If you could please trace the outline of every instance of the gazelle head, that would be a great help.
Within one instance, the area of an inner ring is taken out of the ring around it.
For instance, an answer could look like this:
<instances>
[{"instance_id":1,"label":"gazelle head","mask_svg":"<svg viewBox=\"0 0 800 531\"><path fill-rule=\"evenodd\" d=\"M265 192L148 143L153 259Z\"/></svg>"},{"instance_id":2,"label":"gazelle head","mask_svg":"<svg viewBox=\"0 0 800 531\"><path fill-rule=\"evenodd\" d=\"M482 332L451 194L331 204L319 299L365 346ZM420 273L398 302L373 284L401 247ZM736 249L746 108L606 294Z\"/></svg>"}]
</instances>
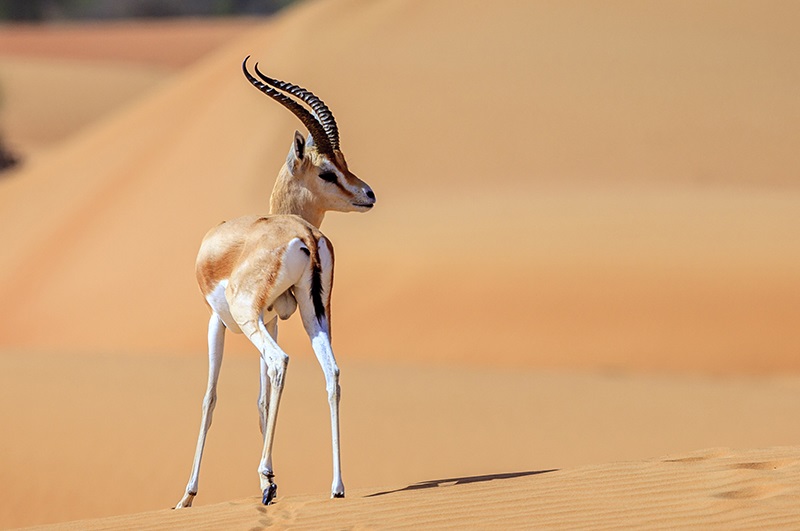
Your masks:
<instances>
[{"instance_id":1,"label":"gazelle head","mask_svg":"<svg viewBox=\"0 0 800 531\"><path fill-rule=\"evenodd\" d=\"M287 108L305 125L309 132L308 138L296 131L284 166L279 175L270 200L272 212L297 214L318 227L326 211L363 212L370 210L376 201L375 195L370 187L349 170L344 156L340 149L338 128L332 113L322 100L304 88L265 76L255 64L255 72L260 80L253 76L247 68L248 55L242 65L244 75L252 85ZM311 107L311 111L289 96L294 96Z\"/></svg>"}]
</instances>

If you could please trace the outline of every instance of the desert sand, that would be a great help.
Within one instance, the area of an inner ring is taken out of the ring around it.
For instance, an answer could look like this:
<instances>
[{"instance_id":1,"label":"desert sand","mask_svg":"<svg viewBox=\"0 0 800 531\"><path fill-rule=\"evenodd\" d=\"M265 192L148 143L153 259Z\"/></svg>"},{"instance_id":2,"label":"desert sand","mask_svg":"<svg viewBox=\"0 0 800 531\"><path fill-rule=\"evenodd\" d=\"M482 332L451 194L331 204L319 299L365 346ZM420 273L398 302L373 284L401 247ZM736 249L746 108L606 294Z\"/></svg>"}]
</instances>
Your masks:
<instances>
[{"instance_id":1,"label":"desert sand","mask_svg":"<svg viewBox=\"0 0 800 531\"><path fill-rule=\"evenodd\" d=\"M246 529L289 528L293 529L452 528L506 529L513 528L577 529L660 528L678 529L795 528L800 522L796 508L799 495L797 463L798 447L735 451L724 448L639 461L578 468L567 471L549 470L443 479L419 483L396 489L359 491L355 500L328 502L309 497L289 497L273 507L263 508L255 498L238 500L182 512L165 510L128 516L77 522L64 526L45 526L40 529Z\"/></svg>"},{"instance_id":2,"label":"desert sand","mask_svg":"<svg viewBox=\"0 0 800 531\"><path fill-rule=\"evenodd\" d=\"M269 20L0 28L0 80L6 93L0 120L5 136L27 156L24 165L0 178L0 385L0 421L6 434L0 447L0 527L79 521L72 528L425 526L429 525L722 527L797 526L800 398L800 151L796 19L800 10L793 3L502 3L327 0L302 3ZM206 452L195 509L164 512L179 499L190 468L205 381L205 307L194 284L193 263L199 240L209 227L238 215L266 212L270 188L300 123L243 81L239 64L250 53L267 72L315 90L335 111L350 168L374 188L379 204L367 215L329 213L322 228L335 244L334 345L342 372L343 453L347 500L328 501L330 453L324 382L298 321L282 324L280 341L292 358L275 442L280 502L264 510L257 504L257 358L251 344L229 334L217 409Z\"/></svg>"},{"instance_id":3,"label":"desert sand","mask_svg":"<svg viewBox=\"0 0 800 531\"><path fill-rule=\"evenodd\" d=\"M433 481L559 469L571 482L541 485L535 475L518 482L491 482L499 491L489 496L445 498L424 511L432 519L438 504L451 504L447 514L497 511L496 519L508 518L520 525L542 508L542 493L563 489L550 511L569 513L568 499L574 501L573 514L563 521L593 523L598 507L621 491L637 491L631 506L645 518L664 518L663 505L677 506L683 494L687 512L674 515L675 525L718 521L718 510L764 517L791 495L794 521L800 520L796 505L800 473L800 447L789 447L800 437L800 428L790 420L800 415L800 380L792 377L710 379L706 377L552 371L526 371L463 367L425 367L354 360L342 366L342 440L345 483L355 511L386 511L384 526L430 524L415 518L403 498L363 498L369 495ZM0 374L4 397L0 414L10 434L20 434L4 457L9 475L3 486L3 520L11 526L171 508L180 499L190 467L205 380L204 360L167 356L47 356L5 354ZM209 517L208 528L221 528L215 517L239 522L222 527L251 529L265 515L257 513L259 438L257 414L258 370L256 360L232 357L223 366L217 407L206 450L196 507L178 512L189 513L205 506L251 497L242 513ZM298 356L291 361L276 439L275 458L280 501L270 508L280 513L295 500L312 503L314 518L348 517L336 500L328 500L331 476L328 414L323 375L314 361ZM757 473L718 463L708 468L676 468L653 457L671 455L677 460L724 442L734 449L706 453L726 457L725 463L764 463ZM197 521L161 512L122 520L121 527L197 526ZM724 501L720 493L763 486L765 492ZM571 491L585 472L585 478L599 499ZM624 513L610 510L608 517L626 522ZM678 482L662 490L655 488L668 480ZM603 485L605 471L616 478ZM52 396L59 397L55 414Z\"/></svg>"}]
</instances>

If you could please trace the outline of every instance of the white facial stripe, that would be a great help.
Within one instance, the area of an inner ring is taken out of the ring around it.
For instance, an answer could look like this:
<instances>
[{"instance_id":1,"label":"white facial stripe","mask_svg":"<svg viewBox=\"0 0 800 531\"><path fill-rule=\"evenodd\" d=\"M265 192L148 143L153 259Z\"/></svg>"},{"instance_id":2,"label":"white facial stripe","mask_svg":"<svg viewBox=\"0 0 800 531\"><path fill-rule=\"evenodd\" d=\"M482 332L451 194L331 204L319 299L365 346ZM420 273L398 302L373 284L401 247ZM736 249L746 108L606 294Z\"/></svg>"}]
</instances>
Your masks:
<instances>
[{"instance_id":1,"label":"white facial stripe","mask_svg":"<svg viewBox=\"0 0 800 531\"><path fill-rule=\"evenodd\" d=\"M367 194L368 186L355 176L345 171L343 171L329 161L325 160L317 169L320 173L330 173L336 176L335 181L324 179L337 188L341 192L332 198L338 201L345 200L347 205L342 210L352 210L354 206L356 210L361 211L372 206L374 199ZM333 208L337 211L341 208ZM324 188L325 191L330 188Z\"/></svg>"},{"instance_id":2,"label":"white facial stripe","mask_svg":"<svg viewBox=\"0 0 800 531\"><path fill-rule=\"evenodd\" d=\"M337 187L343 192L351 196L357 196L359 193L358 188L349 185L345 176L339 169L332 165L326 164L320 168L320 173L329 172L336 175L336 180L330 183Z\"/></svg>"},{"instance_id":3,"label":"white facial stripe","mask_svg":"<svg viewBox=\"0 0 800 531\"><path fill-rule=\"evenodd\" d=\"M320 167L320 171L323 172L330 172L335 173L338 177L342 177L342 172L335 166L329 163L327 163Z\"/></svg>"}]
</instances>

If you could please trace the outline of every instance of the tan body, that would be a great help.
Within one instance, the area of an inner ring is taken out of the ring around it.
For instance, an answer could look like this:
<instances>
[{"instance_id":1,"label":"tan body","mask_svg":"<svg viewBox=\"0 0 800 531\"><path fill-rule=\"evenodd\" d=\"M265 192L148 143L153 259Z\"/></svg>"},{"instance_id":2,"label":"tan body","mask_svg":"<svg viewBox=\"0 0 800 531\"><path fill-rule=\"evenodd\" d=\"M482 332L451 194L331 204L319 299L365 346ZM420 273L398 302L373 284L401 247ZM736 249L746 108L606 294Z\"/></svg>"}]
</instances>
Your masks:
<instances>
[{"instance_id":1,"label":"tan body","mask_svg":"<svg viewBox=\"0 0 800 531\"><path fill-rule=\"evenodd\" d=\"M299 308L304 326L325 376L331 415L333 462L332 497L344 497L339 448L339 371L330 342L330 304L334 265L333 247L319 229L326 211L365 212L375 204L375 196L370 187L350 172L338 145L338 131L331 113L317 97L302 88L266 77L255 69L263 83L255 79L246 69L246 58L243 68L246 77L257 88L291 110L312 131L308 139L296 132L286 162L279 173L270 201L270 215L240 217L223 223L210 230L202 240L196 263L196 275L200 290L212 312L208 329L209 379L203 403L201 427L190 477L185 493L175 508L190 507L197 492L200 464L216 401L216 391L223 351L225 330L244 333L259 351L261 360L261 387L258 404L264 445L258 469L264 504L270 504L276 495L271 455L278 409L289 358L277 344L277 321L288 318ZM276 87L301 99L314 109L313 115L295 101L271 87Z\"/></svg>"},{"instance_id":2,"label":"tan body","mask_svg":"<svg viewBox=\"0 0 800 531\"><path fill-rule=\"evenodd\" d=\"M207 233L202 242L196 263L196 276L202 294L214 312L219 315L228 330L238 333L243 331L238 323L258 318L266 323L277 317L288 319L298 307L291 288L301 280L304 274L312 275L315 265L319 268L318 242L324 241L332 257L334 249L317 228L296 215L270 215L241 217L221 224ZM218 297L220 286L224 286L224 297Z\"/></svg>"}]
</instances>

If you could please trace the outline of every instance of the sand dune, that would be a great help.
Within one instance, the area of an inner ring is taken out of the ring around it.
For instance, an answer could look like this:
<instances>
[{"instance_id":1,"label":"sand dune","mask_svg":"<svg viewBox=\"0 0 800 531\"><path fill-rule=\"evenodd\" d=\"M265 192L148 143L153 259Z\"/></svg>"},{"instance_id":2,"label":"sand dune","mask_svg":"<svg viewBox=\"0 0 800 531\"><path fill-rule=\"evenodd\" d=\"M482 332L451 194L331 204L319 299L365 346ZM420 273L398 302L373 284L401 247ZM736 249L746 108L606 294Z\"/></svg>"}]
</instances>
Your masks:
<instances>
[{"instance_id":1,"label":"sand dune","mask_svg":"<svg viewBox=\"0 0 800 531\"><path fill-rule=\"evenodd\" d=\"M69 528L332 526L424 527L428 524L569 527L796 527L800 388L800 275L800 169L796 4L775 2L658 3L614 2L503 3L329 0L302 3L265 24L232 31L189 23L157 26L151 43L139 47L145 27L100 26L90 31L28 33L28 44L0 34L0 68L23 74L9 92L21 142L37 152L24 167L0 179L0 425L0 527L130 515L63 525ZM238 215L265 212L270 189L298 122L243 81L239 62L251 53L268 72L315 89L336 112L350 166L376 190L378 205L369 215L329 215L322 228L337 246L333 344L343 371L343 449L348 500L325 500L330 478L328 421L323 380L298 321L281 326L281 342L292 357L276 442L280 504L264 510L253 500L259 451L256 352L241 336L228 339L218 407L208 443L197 504L190 512L166 512L180 497L190 466L205 379L205 307L194 284L193 263L199 239L211 225ZM57 86L70 84L61 103L43 75ZM169 45L174 35L187 47Z\"/></svg>"},{"instance_id":2,"label":"sand dune","mask_svg":"<svg viewBox=\"0 0 800 531\"><path fill-rule=\"evenodd\" d=\"M168 73L162 69L121 64L100 64L84 61L7 57L0 59L0 80L3 92L3 101L0 110L0 122L4 136L23 160L28 162L46 149L57 145L78 131L104 116L115 111L151 90L168 77Z\"/></svg>"},{"instance_id":3,"label":"sand dune","mask_svg":"<svg viewBox=\"0 0 800 531\"><path fill-rule=\"evenodd\" d=\"M800 426L791 420L800 417L800 381L796 378L726 378L550 371L508 370L454 366L442 367L350 360L342 365L342 441L344 480L354 499L367 488L374 493L434 479L550 469L568 470L593 464L635 460L717 446L752 448L791 445L800 438ZM205 380L206 361L175 356L34 354L5 352L0 358L0 417L8 437L3 440L0 522L7 527L165 509L174 505L182 495L191 465ZM256 359L231 358L223 363L218 401L201 474L197 507L255 495L258 491L257 467L261 448L257 416L258 372ZM276 438L275 465L281 497L306 496L322 501L328 497L331 478L329 420L322 372L311 356L296 355L291 359ZM654 485L644 474L642 485Z\"/></svg>"},{"instance_id":4,"label":"sand dune","mask_svg":"<svg viewBox=\"0 0 800 531\"><path fill-rule=\"evenodd\" d=\"M159 67L171 70L186 67L222 45L253 28L264 23L262 18L231 17L227 18L166 20L101 22L30 24L0 24L0 55L27 58L40 58L63 60L68 62L79 61Z\"/></svg>"},{"instance_id":5,"label":"sand dune","mask_svg":"<svg viewBox=\"0 0 800 531\"><path fill-rule=\"evenodd\" d=\"M51 24L43 25L7 24L0 26L0 128L15 150L27 160L42 150L55 145L94 121L135 100L168 78L170 74L191 64L228 41L264 22L247 17L208 21L196 20L185 21Z\"/></svg>"},{"instance_id":6,"label":"sand dune","mask_svg":"<svg viewBox=\"0 0 800 531\"><path fill-rule=\"evenodd\" d=\"M795 33L785 4L757 10L747 3L718 5L721 15L696 7L632 6L626 3L545 5L417 4L330 1L304 4L201 61L162 89L74 138L0 187L2 298L16 309L0 322L2 342L18 348L145 352L202 352L205 311L190 273L199 238L211 225L240 214L264 212L274 177L297 121L246 85L238 69L241 58L252 53L274 74L315 88L336 110L351 167L375 188L381 206L366 216L330 215L323 228L337 245L336 334L341 355L367 359L408 359L564 367L606 366L734 372L796 370L800 340L800 288L797 274L800 191L797 187L796 71L788 68ZM302 348L307 341L292 326L284 337L290 350ZM250 350L240 341L230 351Z\"/></svg>"},{"instance_id":7,"label":"sand dune","mask_svg":"<svg viewBox=\"0 0 800 531\"><path fill-rule=\"evenodd\" d=\"M96 520L88 520L40 529L265 529L270 527L300 529L371 529L466 528L499 529L522 528L573 529L600 529L621 527L687 529L720 529L793 528L800 524L796 507L800 492L800 450L796 447L750 450L715 449L640 461L624 462L555 471L537 471L441 479L385 490L362 490L346 500L321 500L316 497L288 497L269 507L262 507L256 497L184 511L167 510Z\"/></svg>"}]
</instances>

